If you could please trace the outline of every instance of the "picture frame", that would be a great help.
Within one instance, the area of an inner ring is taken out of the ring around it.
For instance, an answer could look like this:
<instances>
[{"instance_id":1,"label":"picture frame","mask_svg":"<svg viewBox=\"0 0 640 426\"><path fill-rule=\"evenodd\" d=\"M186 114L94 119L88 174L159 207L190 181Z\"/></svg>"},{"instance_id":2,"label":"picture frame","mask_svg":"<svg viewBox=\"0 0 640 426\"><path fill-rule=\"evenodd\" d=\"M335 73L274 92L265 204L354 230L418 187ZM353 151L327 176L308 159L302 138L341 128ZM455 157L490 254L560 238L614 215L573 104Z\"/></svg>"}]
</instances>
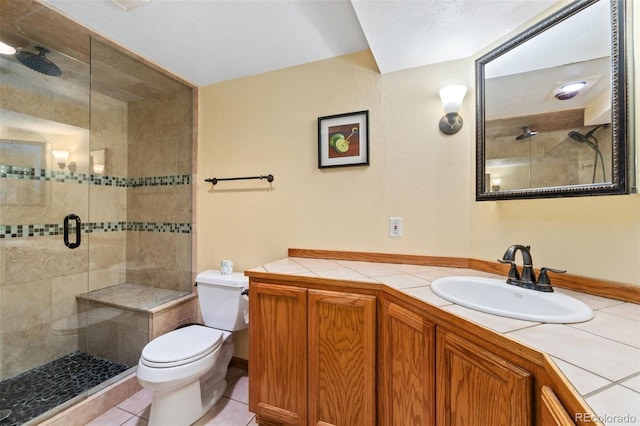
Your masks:
<instances>
[{"instance_id":1,"label":"picture frame","mask_svg":"<svg viewBox=\"0 0 640 426\"><path fill-rule=\"evenodd\" d=\"M369 143L368 110L326 116L318 118L318 168L336 167L369 165Z\"/></svg>"}]
</instances>

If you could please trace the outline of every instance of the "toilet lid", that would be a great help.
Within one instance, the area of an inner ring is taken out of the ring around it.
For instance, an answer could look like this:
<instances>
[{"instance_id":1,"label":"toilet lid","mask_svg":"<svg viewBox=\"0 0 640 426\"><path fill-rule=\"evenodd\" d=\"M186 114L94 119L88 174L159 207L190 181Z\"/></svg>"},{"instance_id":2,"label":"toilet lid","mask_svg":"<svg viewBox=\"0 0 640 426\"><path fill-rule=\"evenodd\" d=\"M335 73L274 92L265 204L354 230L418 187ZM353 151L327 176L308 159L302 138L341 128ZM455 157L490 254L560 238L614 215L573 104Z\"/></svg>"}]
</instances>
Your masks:
<instances>
[{"instance_id":1,"label":"toilet lid","mask_svg":"<svg viewBox=\"0 0 640 426\"><path fill-rule=\"evenodd\" d=\"M150 342L143 348L142 353L141 361L148 366L162 368L173 367L193 362L211 353L220 347L223 342L223 335L221 331L215 329L197 325L190 326L178 329L158 337Z\"/></svg>"}]
</instances>

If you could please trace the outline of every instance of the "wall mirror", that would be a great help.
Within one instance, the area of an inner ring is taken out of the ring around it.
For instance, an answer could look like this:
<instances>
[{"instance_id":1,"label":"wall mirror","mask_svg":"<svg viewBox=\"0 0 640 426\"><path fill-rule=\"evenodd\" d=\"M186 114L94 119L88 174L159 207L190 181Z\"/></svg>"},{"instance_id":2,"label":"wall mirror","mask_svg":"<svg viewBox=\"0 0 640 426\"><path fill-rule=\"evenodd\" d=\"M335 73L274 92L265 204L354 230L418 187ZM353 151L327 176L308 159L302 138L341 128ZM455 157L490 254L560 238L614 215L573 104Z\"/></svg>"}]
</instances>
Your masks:
<instances>
[{"instance_id":1,"label":"wall mirror","mask_svg":"<svg viewBox=\"0 0 640 426\"><path fill-rule=\"evenodd\" d=\"M476 155L476 201L621 194L629 192L629 172L630 164L627 146L627 115L625 69L624 0L577 0L480 58L476 62L477 116Z\"/></svg>"}]
</instances>

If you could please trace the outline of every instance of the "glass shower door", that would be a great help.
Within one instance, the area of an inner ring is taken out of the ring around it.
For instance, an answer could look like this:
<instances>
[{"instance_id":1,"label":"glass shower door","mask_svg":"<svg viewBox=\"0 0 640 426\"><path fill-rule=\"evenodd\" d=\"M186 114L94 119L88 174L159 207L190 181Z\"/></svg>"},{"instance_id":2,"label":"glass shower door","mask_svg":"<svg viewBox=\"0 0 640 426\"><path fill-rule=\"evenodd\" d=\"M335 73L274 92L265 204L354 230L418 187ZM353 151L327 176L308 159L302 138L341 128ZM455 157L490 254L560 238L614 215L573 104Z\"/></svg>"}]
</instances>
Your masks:
<instances>
[{"instance_id":1,"label":"glass shower door","mask_svg":"<svg viewBox=\"0 0 640 426\"><path fill-rule=\"evenodd\" d=\"M89 217L90 155L90 129L89 65L52 50L46 52L46 67L54 66L60 70L60 75L43 66L42 57L22 61L20 55L0 55L0 392L0 408L3 415L9 414L2 424L21 424L34 421L48 411L86 392L86 386L77 380L76 367L82 367L83 341L81 335L86 327L86 318L79 315L76 296L89 290L89 241L84 238ZM33 42L22 51L22 58L30 52L34 55L45 51L42 44Z\"/></svg>"}]
</instances>

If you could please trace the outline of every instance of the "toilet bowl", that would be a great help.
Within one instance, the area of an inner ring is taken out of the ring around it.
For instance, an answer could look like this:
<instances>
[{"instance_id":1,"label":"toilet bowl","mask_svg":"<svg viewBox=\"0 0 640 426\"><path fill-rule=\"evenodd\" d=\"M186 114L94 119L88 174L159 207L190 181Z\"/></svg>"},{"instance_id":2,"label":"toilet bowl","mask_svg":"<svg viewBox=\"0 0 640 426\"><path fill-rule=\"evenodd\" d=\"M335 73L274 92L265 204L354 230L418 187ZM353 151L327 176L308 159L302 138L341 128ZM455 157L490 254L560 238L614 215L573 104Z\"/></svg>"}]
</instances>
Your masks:
<instances>
[{"instance_id":1,"label":"toilet bowl","mask_svg":"<svg viewBox=\"0 0 640 426\"><path fill-rule=\"evenodd\" d=\"M149 422L149 426L187 426L198 420L222 397L227 385L225 378L230 360L234 352L234 347L232 331L247 328L248 299L241 294L248 286L248 279L241 274L222 275L217 271L206 271L195 277L198 288L198 298L206 325L192 325L176 329L153 340L144 347L137 368L137 378L141 385L153 393Z\"/></svg>"},{"instance_id":2,"label":"toilet bowl","mask_svg":"<svg viewBox=\"0 0 640 426\"><path fill-rule=\"evenodd\" d=\"M225 376L228 363L233 353L233 345L230 333L198 325L192 325L163 335L151 341L143 350L138 364L137 375L140 385L154 393L149 423L155 425L189 425L206 413L220 398L226 388ZM214 368L217 364L219 368Z\"/></svg>"}]
</instances>

